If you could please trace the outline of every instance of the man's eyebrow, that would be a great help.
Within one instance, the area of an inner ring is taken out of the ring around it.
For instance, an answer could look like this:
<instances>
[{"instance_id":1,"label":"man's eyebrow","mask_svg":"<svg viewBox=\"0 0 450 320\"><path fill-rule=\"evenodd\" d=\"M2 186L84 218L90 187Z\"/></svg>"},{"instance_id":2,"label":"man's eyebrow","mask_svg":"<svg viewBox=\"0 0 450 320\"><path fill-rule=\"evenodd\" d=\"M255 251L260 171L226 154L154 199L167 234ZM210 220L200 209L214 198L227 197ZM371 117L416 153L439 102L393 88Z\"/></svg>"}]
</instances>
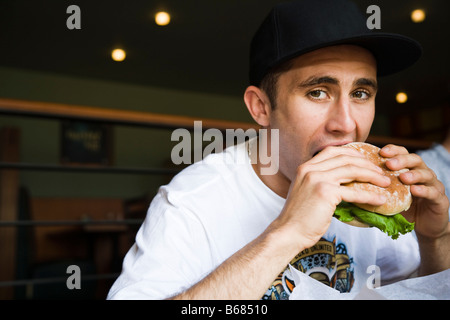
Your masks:
<instances>
[{"instance_id":1,"label":"man's eyebrow","mask_svg":"<svg viewBox=\"0 0 450 320\"><path fill-rule=\"evenodd\" d=\"M298 87L301 88L306 88L319 85L322 84L332 84L337 85L340 83L339 80L333 77L329 76L322 76L318 77L316 76L312 76L299 84ZM367 86L371 87L375 90L379 90L378 89L377 81L369 78L359 78L353 82L353 86Z\"/></svg>"},{"instance_id":2,"label":"man's eyebrow","mask_svg":"<svg viewBox=\"0 0 450 320\"><path fill-rule=\"evenodd\" d=\"M371 79L367 78L362 78L355 80L353 84L355 86L367 86L371 87L375 90L378 90L378 86L376 80Z\"/></svg>"},{"instance_id":3,"label":"man's eyebrow","mask_svg":"<svg viewBox=\"0 0 450 320\"><path fill-rule=\"evenodd\" d=\"M313 76L311 77L300 83L299 83L298 87L303 88L305 88L315 86L321 84L339 84L339 80L333 77L327 76L323 76L319 77L315 76Z\"/></svg>"}]
</instances>

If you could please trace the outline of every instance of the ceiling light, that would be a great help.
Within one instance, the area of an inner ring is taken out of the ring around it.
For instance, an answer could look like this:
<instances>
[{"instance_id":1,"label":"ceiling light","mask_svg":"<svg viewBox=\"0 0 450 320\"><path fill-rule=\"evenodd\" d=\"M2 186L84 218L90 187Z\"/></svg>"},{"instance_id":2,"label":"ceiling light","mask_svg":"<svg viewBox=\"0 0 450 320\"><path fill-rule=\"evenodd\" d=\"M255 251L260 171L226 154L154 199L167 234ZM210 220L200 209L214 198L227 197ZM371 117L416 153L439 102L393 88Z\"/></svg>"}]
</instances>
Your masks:
<instances>
[{"instance_id":1,"label":"ceiling light","mask_svg":"<svg viewBox=\"0 0 450 320\"><path fill-rule=\"evenodd\" d=\"M170 15L166 12L161 11L161 12L156 13L155 17L155 21L157 25L164 26L169 24L170 22Z\"/></svg>"},{"instance_id":2,"label":"ceiling light","mask_svg":"<svg viewBox=\"0 0 450 320\"><path fill-rule=\"evenodd\" d=\"M403 92L398 92L400 93L397 93L396 97L396 101L399 103L405 103L408 99L408 98L407 94Z\"/></svg>"},{"instance_id":3,"label":"ceiling light","mask_svg":"<svg viewBox=\"0 0 450 320\"><path fill-rule=\"evenodd\" d=\"M122 61L126 58L126 54L124 50L122 49L114 49L111 54L111 56L114 61L118 61L118 62Z\"/></svg>"},{"instance_id":4,"label":"ceiling light","mask_svg":"<svg viewBox=\"0 0 450 320\"><path fill-rule=\"evenodd\" d=\"M411 16L411 20L416 23L424 22L426 15L424 11L425 10L418 9L413 11L412 10Z\"/></svg>"}]
</instances>

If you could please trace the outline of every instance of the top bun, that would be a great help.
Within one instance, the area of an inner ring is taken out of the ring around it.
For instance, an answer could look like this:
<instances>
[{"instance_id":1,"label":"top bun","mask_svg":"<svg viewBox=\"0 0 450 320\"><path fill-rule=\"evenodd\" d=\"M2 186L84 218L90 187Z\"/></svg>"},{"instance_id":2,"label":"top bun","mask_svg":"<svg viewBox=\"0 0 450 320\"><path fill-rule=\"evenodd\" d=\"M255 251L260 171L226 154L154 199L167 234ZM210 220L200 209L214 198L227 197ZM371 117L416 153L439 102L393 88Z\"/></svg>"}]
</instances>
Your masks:
<instances>
[{"instance_id":1,"label":"top bun","mask_svg":"<svg viewBox=\"0 0 450 320\"><path fill-rule=\"evenodd\" d=\"M398 177L401 173L409 171L408 169L404 169L397 171L393 171L387 168L385 164L387 159L379 155L380 148L370 144L361 142L355 142L342 146L345 147L350 147L355 149L361 153L372 162L382 168L383 174L387 176L391 179L391 183L388 187L384 188L369 183L359 182L353 182L346 184L346 185L358 190L374 191L385 196L387 200L386 203L380 206L374 206L366 204L354 203L353 204L365 210L385 215L394 215L403 211L408 210L412 202L412 198L409 185L406 185L401 182Z\"/></svg>"}]
</instances>

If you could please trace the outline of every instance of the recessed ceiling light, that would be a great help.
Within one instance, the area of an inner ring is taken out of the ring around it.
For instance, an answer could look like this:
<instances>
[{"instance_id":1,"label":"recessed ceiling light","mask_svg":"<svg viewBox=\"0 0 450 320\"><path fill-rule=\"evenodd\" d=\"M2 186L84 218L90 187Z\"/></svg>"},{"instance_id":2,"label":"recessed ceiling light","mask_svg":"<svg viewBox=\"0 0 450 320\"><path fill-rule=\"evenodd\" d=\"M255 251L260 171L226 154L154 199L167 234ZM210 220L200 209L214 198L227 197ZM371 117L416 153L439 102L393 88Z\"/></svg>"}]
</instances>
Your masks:
<instances>
[{"instance_id":1,"label":"recessed ceiling light","mask_svg":"<svg viewBox=\"0 0 450 320\"><path fill-rule=\"evenodd\" d=\"M169 13L161 11L161 12L156 13L155 17L155 21L157 25L164 26L169 24L170 22L171 17L170 17Z\"/></svg>"},{"instance_id":2,"label":"recessed ceiling light","mask_svg":"<svg viewBox=\"0 0 450 320\"><path fill-rule=\"evenodd\" d=\"M396 97L396 101L399 103L405 103L408 99L408 98L407 94L403 92L398 92L400 93L397 93Z\"/></svg>"},{"instance_id":3,"label":"recessed ceiling light","mask_svg":"<svg viewBox=\"0 0 450 320\"><path fill-rule=\"evenodd\" d=\"M124 50L122 49L114 49L111 54L111 56L114 61L118 61L118 62L122 61L126 58L126 54Z\"/></svg>"},{"instance_id":4,"label":"recessed ceiling light","mask_svg":"<svg viewBox=\"0 0 450 320\"><path fill-rule=\"evenodd\" d=\"M426 16L425 11L421 9L417 9L411 12L411 20L416 23L419 23L424 21Z\"/></svg>"}]
</instances>

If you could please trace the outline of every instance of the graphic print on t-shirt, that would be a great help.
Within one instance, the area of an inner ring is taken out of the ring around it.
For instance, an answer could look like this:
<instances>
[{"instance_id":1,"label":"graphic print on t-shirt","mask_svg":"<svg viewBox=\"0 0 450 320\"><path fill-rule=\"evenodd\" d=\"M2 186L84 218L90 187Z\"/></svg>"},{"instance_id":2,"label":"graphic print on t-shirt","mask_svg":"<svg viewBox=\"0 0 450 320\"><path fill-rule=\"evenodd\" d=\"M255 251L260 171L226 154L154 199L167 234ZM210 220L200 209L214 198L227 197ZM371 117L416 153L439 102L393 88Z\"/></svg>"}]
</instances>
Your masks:
<instances>
[{"instance_id":1,"label":"graphic print on t-shirt","mask_svg":"<svg viewBox=\"0 0 450 320\"><path fill-rule=\"evenodd\" d=\"M336 244L336 237L331 241L321 238L313 247L304 250L295 256L290 263L294 268L327 285L337 290L342 293L346 292L350 292L354 282L354 269L352 268L353 260L348 254L346 245L342 243ZM264 300L284 300L288 299L294 288L295 284L290 277L289 265L275 280L262 298Z\"/></svg>"}]
</instances>

